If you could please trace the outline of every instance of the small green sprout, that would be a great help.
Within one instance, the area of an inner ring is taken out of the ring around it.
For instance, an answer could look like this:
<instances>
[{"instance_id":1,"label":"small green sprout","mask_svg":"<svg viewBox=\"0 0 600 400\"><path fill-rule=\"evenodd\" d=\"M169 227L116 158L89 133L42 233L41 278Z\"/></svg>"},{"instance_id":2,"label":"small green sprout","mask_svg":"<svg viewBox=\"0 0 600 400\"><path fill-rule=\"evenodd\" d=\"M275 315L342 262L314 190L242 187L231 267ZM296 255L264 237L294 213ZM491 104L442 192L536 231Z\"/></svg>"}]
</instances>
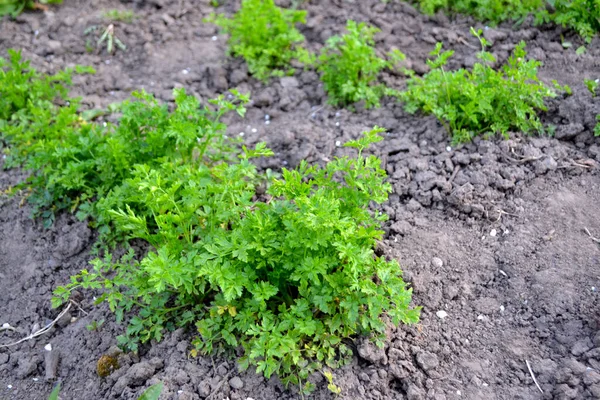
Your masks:
<instances>
[{"instance_id":1,"label":"small green sprout","mask_svg":"<svg viewBox=\"0 0 600 400\"><path fill-rule=\"evenodd\" d=\"M126 46L120 39L116 37L115 32L115 28L114 24L109 24L104 30L99 38L96 43L96 48L99 49L106 42L106 49L109 54L111 54L118 48L123 51L126 51ZM84 31L84 35L89 34L98 30L100 28L97 26L92 26ZM86 50L90 51L93 48L90 40L86 45Z\"/></svg>"}]
</instances>

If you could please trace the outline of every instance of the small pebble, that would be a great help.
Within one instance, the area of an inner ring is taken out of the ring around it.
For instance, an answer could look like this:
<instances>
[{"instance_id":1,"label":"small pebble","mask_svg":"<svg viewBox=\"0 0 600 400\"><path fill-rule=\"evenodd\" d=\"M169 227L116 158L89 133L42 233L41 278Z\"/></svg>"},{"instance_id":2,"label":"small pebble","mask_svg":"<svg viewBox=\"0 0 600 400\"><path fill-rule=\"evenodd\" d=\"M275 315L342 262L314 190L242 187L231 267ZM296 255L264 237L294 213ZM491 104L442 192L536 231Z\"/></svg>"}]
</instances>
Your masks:
<instances>
[{"instance_id":1,"label":"small pebble","mask_svg":"<svg viewBox=\"0 0 600 400\"><path fill-rule=\"evenodd\" d=\"M185 69L181 71L183 72L182 73L185 75L189 74L189 71L186 69Z\"/></svg>"},{"instance_id":2,"label":"small pebble","mask_svg":"<svg viewBox=\"0 0 600 400\"><path fill-rule=\"evenodd\" d=\"M8 389L12 389L13 386L9 384L8 386L7 384L7 387Z\"/></svg>"},{"instance_id":3,"label":"small pebble","mask_svg":"<svg viewBox=\"0 0 600 400\"><path fill-rule=\"evenodd\" d=\"M339 124L341 123L337 122L334 124L338 127L341 125Z\"/></svg>"},{"instance_id":4,"label":"small pebble","mask_svg":"<svg viewBox=\"0 0 600 400\"><path fill-rule=\"evenodd\" d=\"M452 150L453 149L449 146L447 146L446 149L447 152L451 152Z\"/></svg>"},{"instance_id":5,"label":"small pebble","mask_svg":"<svg viewBox=\"0 0 600 400\"><path fill-rule=\"evenodd\" d=\"M284 165L288 165L288 162L284 160L283 162L282 160L282 164Z\"/></svg>"},{"instance_id":6,"label":"small pebble","mask_svg":"<svg viewBox=\"0 0 600 400\"><path fill-rule=\"evenodd\" d=\"M596 287L594 286L592 286L591 289L594 293L596 291Z\"/></svg>"},{"instance_id":7,"label":"small pebble","mask_svg":"<svg viewBox=\"0 0 600 400\"><path fill-rule=\"evenodd\" d=\"M448 316L447 312L446 312L442 310L438 311L437 310L436 315L437 317L443 320L444 319Z\"/></svg>"},{"instance_id":8,"label":"small pebble","mask_svg":"<svg viewBox=\"0 0 600 400\"><path fill-rule=\"evenodd\" d=\"M178 394L182 394L183 392L183 390L178 390L177 392Z\"/></svg>"},{"instance_id":9,"label":"small pebble","mask_svg":"<svg viewBox=\"0 0 600 400\"><path fill-rule=\"evenodd\" d=\"M266 114L264 118L266 120L270 120L270 115Z\"/></svg>"},{"instance_id":10,"label":"small pebble","mask_svg":"<svg viewBox=\"0 0 600 400\"><path fill-rule=\"evenodd\" d=\"M111 63L111 60L105 60L105 64L108 65Z\"/></svg>"},{"instance_id":11,"label":"small pebble","mask_svg":"<svg viewBox=\"0 0 600 400\"><path fill-rule=\"evenodd\" d=\"M241 132L240 131L239 136L243 136L242 137L245 135L245 132Z\"/></svg>"},{"instance_id":12,"label":"small pebble","mask_svg":"<svg viewBox=\"0 0 600 400\"><path fill-rule=\"evenodd\" d=\"M264 122L266 123L264 124L269 125L270 123L270 121L268 120Z\"/></svg>"},{"instance_id":13,"label":"small pebble","mask_svg":"<svg viewBox=\"0 0 600 400\"><path fill-rule=\"evenodd\" d=\"M456 393L458 396L461 396L462 394L460 390L457 390Z\"/></svg>"},{"instance_id":14,"label":"small pebble","mask_svg":"<svg viewBox=\"0 0 600 400\"><path fill-rule=\"evenodd\" d=\"M497 231L496 229L492 229L490 232L490 236L493 237L495 237L497 235Z\"/></svg>"},{"instance_id":15,"label":"small pebble","mask_svg":"<svg viewBox=\"0 0 600 400\"><path fill-rule=\"evenodd\" d=\"M505 311L505 308L502 304L500 307L500 311L503 312Z\"/></svg>"},{"instance_id":16,"label":"small pebble","mask_svg":"<svg viewBox=\"0 0 600 400\"><path fill-rule=\"evenodd\" d=\"M47 351L52 351L52 345L49 343L43 348Z\"/></svg>"},{"instance_id":17,"label":"small pebble","mask_svg":"<svg viewBox=\"0 0 600 400\"><path fill-rule=\"evenodd\" d=\"M341 141L337 140L339 141L336 141L335 145L338 147L342 146L341 145Z\"/></svg>"},{"instance_id":18,"label":"small pebble","mask_svg":"<svg viewBox=\"0 0 600 400\"><path fill-rule=\"evenodd\" d=\"M254 127L252 130L252 133L256 133L257 131L256 127L255 129Z\"/></svg>"},{"instance_id":19,"label":"small pebble","mask_svg":"<svg viewBox=\"0 0 600 400\"><path fill-rule=\"evenodd\" d=\"M211 40L212 39L214 41L218 40L217 39L217 36L212 36Z\"/></svg>"},{"instance_id":20,"label":"small pebble","mask_svg":"<svg viewBox=\"0 0 600 400\"><path fill-rule=\"evenodd\" d=\"M436 257L433 257L431 261L431 265L436 268L440 268L443 266L443 262L440 258Z\"/></svg>"},{"instance_id":21,"label":"small pebble","mask_svg":"<svg viewBox=\"0 0 600 400\"><path fill-rule=\"evenodd\" d=\"M506 277L508 277L508 275L503 270L499 270L500 274L501 274Z\"/></svg>"}]
</instances>

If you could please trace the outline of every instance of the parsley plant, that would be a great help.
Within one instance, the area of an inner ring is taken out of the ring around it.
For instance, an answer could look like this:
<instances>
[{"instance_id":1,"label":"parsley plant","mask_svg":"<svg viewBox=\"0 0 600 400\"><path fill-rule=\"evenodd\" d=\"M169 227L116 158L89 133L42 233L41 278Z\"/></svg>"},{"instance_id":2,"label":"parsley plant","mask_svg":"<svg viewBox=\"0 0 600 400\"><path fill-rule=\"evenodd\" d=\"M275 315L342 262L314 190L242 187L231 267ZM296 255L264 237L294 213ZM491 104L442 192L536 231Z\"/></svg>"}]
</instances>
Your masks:
<instances>
[{"instance_id":1,"label":"parsley plant","mask_svg":"<svg viewBox=\"0 0 600 400\"><path fill-rule=\"evenodd\" d=\"M273 0L243 0L239 11L230 19L222 15L211 16L210 20L220 26L230 37L228 42L230 53L235 56L241 56L246 60L250 73L260 80L266 80L272 76L282 76L292 74L294 70L291 65L292 59L307 63L311 62L311 56L301 45L305 37L294 27L299 23L305 23L306 11L282 9L275 4Z\"/></svg>"},{"instance_id":2,"label":"parsley plant","mask_svg":"<svg viewBox=\"0 0 600 400\"><path fill-rule=\"evenodd\" d=\"M442 46L439 42L432 54L436 58L427 62L432 70L422 77L414 75L408 80L406 92L401 93L400 98L405 101L406 109L413 113L419 110L436 116L452 136L454 142L467 142L477 135L487 133L500 133L507 138L509 130L514 129L527 133L534 131L543 132L543 126L537 115L537 110L546 110L544 99L556 96L555 92L540 81L537 76L537 69L541 63L535 60L526 60L525 42L519 43L505 65L498 72L488 65L495 62L494 56L485 50L488 44L481 34L472 29L472 33L481 41L482 51L478 54L479 62L475 64L472 71L461 69L454 71L446 71L444 67L453 51L442 51ZM570 89L566 86L561 88L569 93Z\"/></svg>"},{"instance_id":3,"label":"parsley plant","mask_svg":"<svg viewBox=\"0 0 600 400\"><path fill-rule=\"evenodd\" d=\"M383 84L377 83L378 76L383 69L392 68L396 62L404 59L404 55L397 50L390 52L388 60L379 57L376 53L374 36L379 30L375 27L349 20L347 24L347 33L341 36L334 36L330 38L322 51L318 61L318 67L325 90L328 94L330 105L349 105L364 100L367 108L380 106L380 98L384 95L393 95L398 92L388 88Z\"/></svg>"}]
</instances>

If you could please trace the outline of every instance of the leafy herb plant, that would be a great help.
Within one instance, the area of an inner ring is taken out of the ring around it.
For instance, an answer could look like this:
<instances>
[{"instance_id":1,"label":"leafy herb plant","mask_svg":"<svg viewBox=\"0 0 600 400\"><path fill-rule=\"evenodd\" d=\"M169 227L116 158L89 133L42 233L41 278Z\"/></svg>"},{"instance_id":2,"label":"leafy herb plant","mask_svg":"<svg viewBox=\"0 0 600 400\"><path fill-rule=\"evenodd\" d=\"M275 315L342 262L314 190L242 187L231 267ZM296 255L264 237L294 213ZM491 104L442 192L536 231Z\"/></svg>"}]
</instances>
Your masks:
<instances>
[{"instance_id":1,"label":"leafy herb plant","mask_svg":"<svg viewBox=\"0 0 600 400\"><path fill-rule=\"evenodd\" d=\"M552 22L574 30L589 43L592 39L600 30L600 0L555 0L550 2L552 6L552 10L543 9L536 16L537 22Z\"/></svg>"},{"instance_id":2,"label":"leafy herb plant","mask_svg":"<svg viewBox=\"0 0 600 400\"><path fill-rule=\"evenodd\" d=\"M230 35L228 43L230 53L235 56L241 56L246 60L250 73L260 80L266 80L272 76L283 76L293 73L292 61L311 62L311 56L301 45L305 37L295 28L296 24L305 23L306 13L305 11L283 9L275 5L274 0L243 0L239 11L230 19L222 15L212 16L209 20L220 26L224 31Z\"/></svg>"},{"instance_id":3,"label":"leafy herb plant","mask_svg":"<svg viewBox=\"0 0 600 400\"><path fill-rule=\"evenodd\" d=\"M253 366L267 377L277 373L285 383L300 384L306 392L311 390L308 375L327 366L335 367L346 362L352 353L342 341L357 334L371 334L382 346L386 313L394 324L416 322L419 309L410 309L411 292L402 280L398 263L374 256L373 247L383 234L379 227L386 216L369 210L369 202L384 202L390 189L377 157L362 155L369 144L380 140L377 129L346 145L359 149L357 158L344 157L330 162L323 168L302 163L296 170L283 170L282 179L274 179L267 192L268 202L256 201L255 189L261 178L249 158L271 154L262 144L253 150L245 149L238 162L197 165L165 163L155 169L139 165L128 183L130 190L120 194L126 204L147 212L136 213L128 207L111 211L117 225L129 232L130 237L146 240L153 250L137 262L131 253L116 264L109 259L94 261L94 271L84 271L68 286L57 289L55 306L67 298L75 287L105 288L105 299L120 319L126 310L137 309L137 316L133 318L121 343L135 350L140 340L160 339L164 330L196 321L199 333L194 352L210 353L218 349L240 347L245 351L239 362L244 369Z\"/></svg>"},{"instance_id":4,"label":"leafy herb plant","mask_svg":"<svg viewBox=\"0 0 600 400\"><path fill-rule=\"evenodd\" d=\"M481 34L472 29L472 33L481 41L482 51L478 54L479 62L475 64L472 71L461 69L454 71L446 71L444 67L453 51L442 51L442 46L439 42L432 54L435 58L428 61L431 71L422 77L412 76L407 84L407 90L399 96L406 102L406 108L410 113L421 109L424 113L435 115L451 134L454 142L469 142L474 136L485 133L500 133L506 137L511 129L526 133L543 131L543 126L537 115L538 110L545 110L544 99L556 96L555 91L541 83L537 76L538 61L526 59L525 42L519 43L506 64L496 71L489 65L496 61L493 55L485 50L488 44ZM566 86L561 88L570 94L570 89Z\"/></svg>"},{"instance_id":5,"label":"leafy herb plant","mask_svg":"<svg viewBox=\"0 0 600 400\"><path fill-rule=\"evenodd\" d=\"M529 14L538 10L545 4L542 0L438 0L417 0L421 10L427 14L433 14L441 10L448 13L458 13L472 16L481 21L496 24L506 20L518 20L523 18Z\"/></svg>"},{"instance_id":6,"label":"leafy herb plant","mask_svg":"<svg viewBox=\"0 0 600 400\"><path fill-rule=\"evenodd\" d=\"M379 30L364 23L360 23L350 20L347 24L347 34L340 36L334 36L329 39L318 60L318 67L325 90L328 94L330 103L334 105L349 105L364 100L367 108L379 106L382 95L396 94L397 92L376 81L381 71L387 68L393 68L397 61L404 60L404 55L397 50L390 52L388 60L379 57L376 53L374 36Z\"/></svg>"}]
</instances>

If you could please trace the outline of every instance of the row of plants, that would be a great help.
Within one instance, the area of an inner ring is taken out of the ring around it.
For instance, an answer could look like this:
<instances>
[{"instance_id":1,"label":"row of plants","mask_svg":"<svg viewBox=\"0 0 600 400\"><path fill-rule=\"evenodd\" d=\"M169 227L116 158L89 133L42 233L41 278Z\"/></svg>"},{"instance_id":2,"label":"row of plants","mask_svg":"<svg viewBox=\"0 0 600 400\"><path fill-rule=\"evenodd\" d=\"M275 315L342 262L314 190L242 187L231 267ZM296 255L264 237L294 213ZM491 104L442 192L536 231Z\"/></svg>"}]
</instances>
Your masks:
<instances>
[{"instance_id":1,"label":"row of plants","mask_svg":"<svg viewBox=\"0 0 600 400\"><path fill-rule=\"evenodd\" d=\"M496 24L505 21L522 22L527 16L533 16L535 24L553 23L577 32L588 44L600 30L600 2L596 0L414 0L425 14L433 14L440 11L470 15L481 21Z\"/></svg>"},{"instance_id":2,"label":"row of plants","mask_svg":"<svg viewBox=\"0 0 600 400\"><path fill-rule=\"evenodd\" d=\"M481 48L477 61L472 70L446 71L445 66L453 51L443 51L440 42L432 53L433 59L428 61L431 71L421 77L404 68L400 71L408 77L406 90L401 91L388 87L377 79L384 69L393 70L405 56L396 49L387 54L386 58L379 57L375 48L374 36L379 30L364 23L348 21L346 34L330 38L318 58L312 57L302 45L304 38L294 25L305 21L306 13L302 11L281 9L271 0L244 0L240 9L231 19L215 15L210 19L230 34L229 50L234 55L243 57L247 62L250 72L260 79L266 80L270 77L293 73L292 62L302 62L305 67L316 65L331 105L338 106L349 106L362 100L366 107L378 107L382 96L394 96L403 101L407 110L412 113L419 111L436 116L447 129L454 142L468 142L476 135L500 133L507 136L509 129L524 132L545 132L537 113L546 109L544 101L557 95L557 91L570 94L570 87L562 87L555 82L552 88L538 80L537 73L540 62L526 59L525 42L519 43L507 63L497 70L492 67L497 60L485 49L490 45L480 33L472 29L472 34L480 40Z\"/></svg>"},{"instance_id":3,"label":"row of plants","mask_svg":"<svg viewBox=\"0 0 600 400\"><path fill-rule=\"evenodd\" d=\"M328 369L346 363L352 355L347 339L366 334L382 346L387 323L415 323L420 309L410 307L411 291L403 281L398 263L375 255L373 249L383 233L380 226L387 216L371 209L369 204L385 202L391 187L377 157L365 153L370 145L382 140L380 127L365 133L360 139L345 144L356 149L357 156L337 158L321 167L304 162L294 170L283 169L280 174L257 170L251 159L273 154L262 142L249 149L236 139L226 136L222 116L233 111L243 116L248 97L235 91L204 105L181 89L174 90L175 107L172 111L145 92L137 92L133 99L111 107L119 122L96 122L91 118L99 113L81 113L79 100L68 95L73 73L94 73L90 68L77 67L51 75L39 74L13 50L8 60L0 59L0 132L6 156L5 167L23 167L31 176L12 192L25 194L35 215L50 225L58 212L72 212L99 230L101 255L63 287L56 288L53 307L66 303L74 289L101 289L100 301L107 301L118 321L128 320L126 332L117 338L122 348L137 352L139 344L161 339L166 331L195 325L198 333L191 355L224 352L237 355L242 369L252 367L267 377L277 374L285 384L298 384L303 392L311 392L310 374L319 372L331 379ZM147 251L137 254L127 243L134 239L147 243ZM126 248L124 257L112 256L117 245ZM330 380L330 390L339 390Z\"/></svg>"}]
</instances>

